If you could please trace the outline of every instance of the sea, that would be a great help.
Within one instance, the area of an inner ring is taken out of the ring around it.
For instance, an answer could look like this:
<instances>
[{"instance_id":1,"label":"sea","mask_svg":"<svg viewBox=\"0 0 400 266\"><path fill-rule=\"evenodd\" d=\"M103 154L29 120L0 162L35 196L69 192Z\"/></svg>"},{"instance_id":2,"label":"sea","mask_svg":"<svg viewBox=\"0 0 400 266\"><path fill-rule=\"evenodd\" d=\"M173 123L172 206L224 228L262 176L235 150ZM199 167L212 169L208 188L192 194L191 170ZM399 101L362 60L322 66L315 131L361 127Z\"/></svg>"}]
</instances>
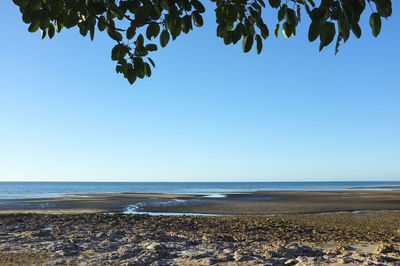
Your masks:
<instances>
[{"instance_id":1,"label":"sea","mask_svg":"<svg viewBox=\"0 0 400 266\"><path fill-rule=\"evenodd\" d=\"M216 197L222 196L226 193L242 193L260 191L278 191L289 190L312 191L324 191L362 189L377 190L400 190L400 181L349 181L347 182L0 182L0 199L54 198L59 197L90 193L156 193L179 194L195 194Z\"/></svg>"}]
</instances>

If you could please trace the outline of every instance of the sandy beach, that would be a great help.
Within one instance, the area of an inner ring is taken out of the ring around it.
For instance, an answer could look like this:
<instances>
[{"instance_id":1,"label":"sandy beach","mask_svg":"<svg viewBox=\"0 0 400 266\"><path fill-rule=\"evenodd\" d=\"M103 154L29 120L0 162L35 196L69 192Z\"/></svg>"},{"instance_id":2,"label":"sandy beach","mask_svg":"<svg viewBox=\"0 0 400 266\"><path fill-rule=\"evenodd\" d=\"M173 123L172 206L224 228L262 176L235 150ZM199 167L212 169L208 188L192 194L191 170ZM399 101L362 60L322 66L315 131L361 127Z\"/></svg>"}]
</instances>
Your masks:
<instances>
[{"instance_id":1,"label":"sandy beach","mask_svg":"<svg viewBox=\"0 0 400 266\"><path fill-rule=\"evenodd\" d=\"M84 194L58 198L19 200L2 200L0 206L0 265L62 264L79 265L83 263L93 264L144 265L334 265L400 265L400 191L353 191L286 191L228 194L224 197L211 198L200 195L138 194L133 193L111 194ZM123 212L175 213L217 214L217 216L123 214Z\"/></svg>"}]
</instances>

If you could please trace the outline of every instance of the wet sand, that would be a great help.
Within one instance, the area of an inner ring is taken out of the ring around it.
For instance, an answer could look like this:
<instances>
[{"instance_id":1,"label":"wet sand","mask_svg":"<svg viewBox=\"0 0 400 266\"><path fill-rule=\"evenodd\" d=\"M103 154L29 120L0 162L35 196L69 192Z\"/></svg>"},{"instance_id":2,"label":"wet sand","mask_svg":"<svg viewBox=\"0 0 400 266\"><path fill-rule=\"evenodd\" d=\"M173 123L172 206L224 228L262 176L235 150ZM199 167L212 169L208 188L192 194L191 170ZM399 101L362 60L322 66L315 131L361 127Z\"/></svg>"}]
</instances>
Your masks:
<instances>
[{"instance_id":1,"label":"wet sand","mask_svg":"<svg viewBox=\"0 0 400 266\"><path fill-rule=\"evenodd\" d=\"M216 214L225 215L266 215L289 214L310 214L315 213L364 211L369 210L400 210L400 191L376 191L353 190L349 191L271 191L228 194L223 198L212 198L201 195L182 195L134 193L106 194L81 194L58 198L14 200L0 200L0 213L70 213L119 213L129 210L133 212L182 213Z\"/></svg>"},{"instance_id":2,"label":"wet sand","mask_svg":"<svg viewBox=\"0 0 400 266\"><path fill-rule=\"evenodd\" d=\"M51 214L66 213L70 214L93 213L109 213L122 212L130 205L148 201L159 201L171 199L187 199L194 198L194 196L188 195L160 194L162 193L99 193L95 194L73 194L69 196L53 198L17 199L7 200L0 200L0 214L17 213L34 213Z\"/></svg>"},{"instance_id":3,"label":"wet sand","mask_svg":"<svg viewBox=\"0 0 400 266\"><path fill-rule=\"evenodd\" d=\"M148 208L148 211L159 211L190 212L224 214L251 215L291 214L305 214L346 211L385 210L400 210L400 191L335 191L280 191L278 192L258 192L247 195L231 195L225 199L214 200L200 204L190 204L173 206L169 208L165 207L154 207Z\"/></svg>"},{"instance_id":4,"label":"wet sand","mask_svg":"<svg viewBox=\"0 0 400 266\"><path fill-rule=\"evenodd\" d=\"M368 187L364 187L358 186L360 187L351 187L348 189L357 189L355 190L360 189L378 189L395 190L399 190L400 188L400 186L376 186Z\"/></svg>"}]
</instances>

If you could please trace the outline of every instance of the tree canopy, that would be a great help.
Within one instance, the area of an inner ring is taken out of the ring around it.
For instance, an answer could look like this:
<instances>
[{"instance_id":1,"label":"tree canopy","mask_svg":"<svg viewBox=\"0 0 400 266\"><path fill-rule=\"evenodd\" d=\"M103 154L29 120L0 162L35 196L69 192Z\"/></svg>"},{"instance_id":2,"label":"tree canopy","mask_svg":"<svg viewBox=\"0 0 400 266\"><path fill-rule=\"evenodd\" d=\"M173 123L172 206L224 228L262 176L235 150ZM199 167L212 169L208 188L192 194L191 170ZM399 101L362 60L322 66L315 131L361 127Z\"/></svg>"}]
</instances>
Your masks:
<instances>
[{"instance_id":1,"label":"tree canopy","mask_svg":"<svg viewBox=\"0 0 400 266\"><path fill-rule=\"evenodd\" d=\"M106 31L109 37L116 42L111 52L111 59L117 62L116 72L123 74L132 85L139 78L150 77L155 64L149 55L160 47L164 47L183 33L187 34L196 27L203 26L204 5L198 0L12 0L19 7L24 22L29 24L28 32L37 32L40 28L42 39L47 36L51 39L65 28L70 29L78 26L81 36L89 36L93 41L96 28L101 32ZM242 43L243 52L247 53L254 47L259 55L262 50L264 41L270 36L270 30L264 21L262 11L266 8L273 8L277 14L277 23L271 31L278 38L280 30L285 38L295 37L296 33L296 28L301 21L301 16L304 12L310 19L308 38L311 43L319 38L319 51L331 44L336 37L335 48L337 54L340 43L348 40L351 32L355 37L360 38L362 31L359 24L361 14L367 9L370 14L369 22L373 36L377 37L381 29L381 18L388 18L392 12L392 5L391 0L320 0L317 4L312 0L207 0L215 3L215 11L217 27L216 34L226 45Z\"/></svg>"}]
</instances>

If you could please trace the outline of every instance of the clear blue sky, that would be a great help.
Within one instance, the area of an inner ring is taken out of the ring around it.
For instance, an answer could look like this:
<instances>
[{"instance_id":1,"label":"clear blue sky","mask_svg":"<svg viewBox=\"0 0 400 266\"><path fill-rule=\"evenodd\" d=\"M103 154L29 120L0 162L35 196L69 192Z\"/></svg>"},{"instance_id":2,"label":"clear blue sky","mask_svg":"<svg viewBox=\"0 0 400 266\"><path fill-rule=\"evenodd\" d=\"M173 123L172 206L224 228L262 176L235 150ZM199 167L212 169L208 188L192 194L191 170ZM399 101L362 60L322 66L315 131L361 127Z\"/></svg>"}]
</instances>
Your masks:
<instances>
[{"instance_id":1,"label":"clear blue sky","mask_svg":"<svg viewBox=\"0 0 400 266\"><path fill-rule=\"evenodd\" d=\"M363 37L359 40L352 36L335 57L332 46L319 53L317 43L307 42L307 26L299 27L296 38L288 39L271 37L265 42L263 54L258 57L254 51L243 55L240 45L227 47L215 35L215 20L212 12L207 13L205 27L196 29L190 35L182 36L153 56L157 66L151 78L137 81L133 87L115 72L115 66L110 57L110 50L114 43L102 34L96 33L94 42L80 36L77 29L64 30L52 40L40 40L40 33L30 34L16 6L10 1L0 1L2 15L0 19L2 27L0 48L0 180L89 181L317 181L340 180L400 180L400 72L399 1L393 1L394 15L387 21L383 21L382 33L377 39L372 37L366 16L362 17ZM269 19L268 25L271 31L276 19Z\"/></svg>"}]
</instances>

